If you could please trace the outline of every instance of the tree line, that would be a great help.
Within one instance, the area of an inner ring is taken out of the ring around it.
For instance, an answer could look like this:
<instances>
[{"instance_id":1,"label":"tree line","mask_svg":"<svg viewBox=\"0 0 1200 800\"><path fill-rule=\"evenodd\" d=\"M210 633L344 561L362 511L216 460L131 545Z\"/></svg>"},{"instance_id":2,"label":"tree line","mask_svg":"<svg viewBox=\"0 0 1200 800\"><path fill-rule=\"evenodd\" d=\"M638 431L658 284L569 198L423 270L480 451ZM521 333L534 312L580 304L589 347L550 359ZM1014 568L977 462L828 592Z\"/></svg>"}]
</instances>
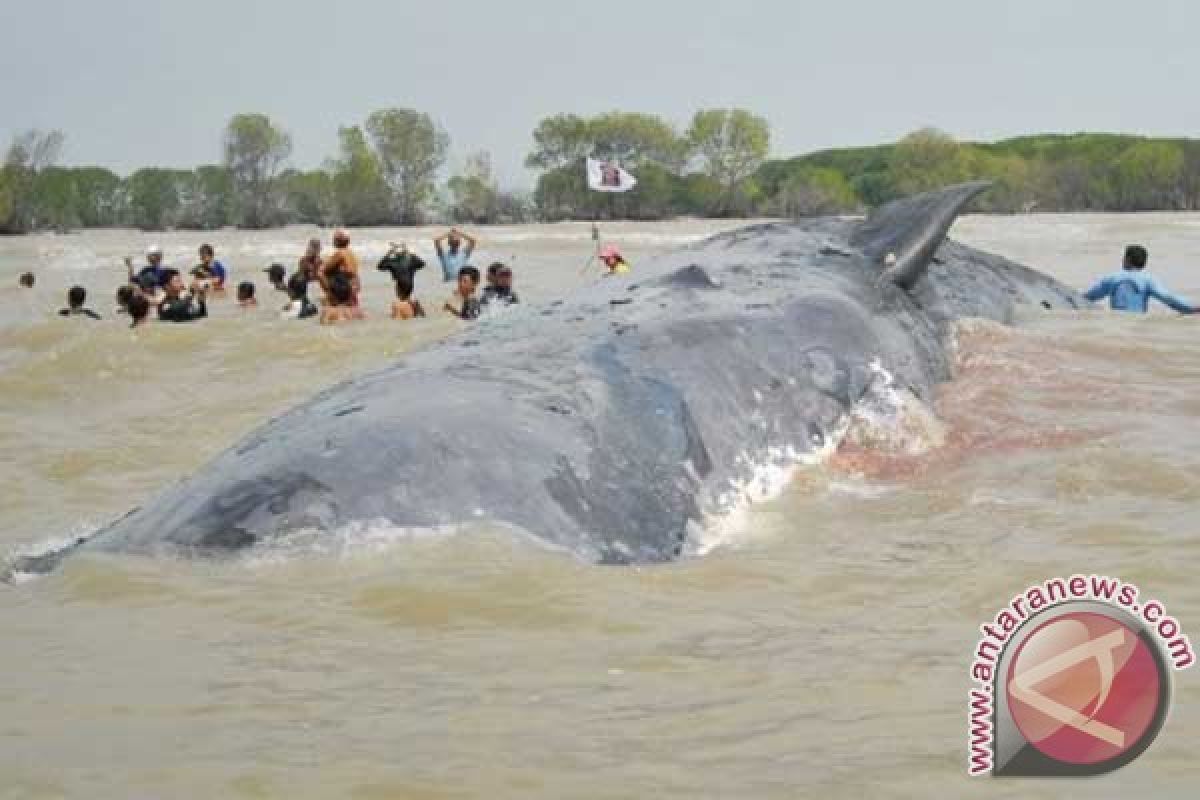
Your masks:
<instances>
[{"instance_id":1,"label":"tree line","mask_svg":"<svg viewBox=\"0 0 1200 800\"><path fill-rule=\"evenodd\" d=\"M403 225L439 220L479 224L574 219L659 219L677 216L803 216L860 212L898 197L952 183L981 178L994 180L997 187L982 198L980 209L993 212L1191 210L1200 209L1200 140L1151 138L1109 134L1033 135L992 143L960 142L935 129L918 130L892 145L829 150L784 160L768 160L771 132L767 119L741 109L699 110L684 130L653 114L614 111L589 117L562 113L539 122L525 164L539 174L532 194L500 190L487 152L470 154L459 172L440 182L450 143L447 132L428 114L409 109L385 109L339 131L337 153L315 170L291 167L292 137L280 126L262 114L238 114L225 126L221 163L189 169L142 168L125 177L101 167L65 167L58 164L65 139L62 133L30 131L14 138L0 168L0 233L120 226L149 230L239 227L254 229L288 224ZM616 160L637 175L638 187L625 194L598 194L587 188L584 163L588 156Z\"/></svg>"}]
</instances>

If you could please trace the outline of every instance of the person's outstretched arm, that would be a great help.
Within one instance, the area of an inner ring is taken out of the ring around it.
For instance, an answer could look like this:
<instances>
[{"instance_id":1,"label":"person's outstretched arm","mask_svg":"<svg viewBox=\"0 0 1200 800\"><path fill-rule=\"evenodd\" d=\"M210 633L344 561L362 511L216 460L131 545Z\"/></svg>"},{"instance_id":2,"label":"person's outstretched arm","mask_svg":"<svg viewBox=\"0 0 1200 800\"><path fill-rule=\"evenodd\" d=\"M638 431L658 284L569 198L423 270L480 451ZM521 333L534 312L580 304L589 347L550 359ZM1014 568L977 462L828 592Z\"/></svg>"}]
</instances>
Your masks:
<instances>
[{"instance_id":1,"label":"person's outstretched arm","mask_svg":"<svg viewBox=\"0 0 1200 800\"><path fill-rule=\"evenodd\" d=\"M1174 294L1157 283L1157 281L1151 281L1147 288L1149 296L1153 297L1172 309L1182 314L1192 314L1197 313L1198 309L1192 304L1186 300Z\"/></svg>"},{"instance_id":2,"label":"person's outstretched arm","mask_svg":"<svg viewBox=\"0 0 1200 800\"><path fill-rule=\"evenodd\" d=\"M1111 278L1107 277L1099 282L1084 294L1085 299L1091 302L1095 302L1103 298L1110 296L1114 288Z\"/></svg>"},{"instance_id":3,"label":"person's outstretched arm","mask_svg":"<svg viewBox=\"0 0 1200 800\"><path fill-rule=\"evenodd\" d=\"M435 250L440 259L444 254L443 243L449 236L449 232L434 238L433 242L435 246Z\"/></svg>"}]
</instances>

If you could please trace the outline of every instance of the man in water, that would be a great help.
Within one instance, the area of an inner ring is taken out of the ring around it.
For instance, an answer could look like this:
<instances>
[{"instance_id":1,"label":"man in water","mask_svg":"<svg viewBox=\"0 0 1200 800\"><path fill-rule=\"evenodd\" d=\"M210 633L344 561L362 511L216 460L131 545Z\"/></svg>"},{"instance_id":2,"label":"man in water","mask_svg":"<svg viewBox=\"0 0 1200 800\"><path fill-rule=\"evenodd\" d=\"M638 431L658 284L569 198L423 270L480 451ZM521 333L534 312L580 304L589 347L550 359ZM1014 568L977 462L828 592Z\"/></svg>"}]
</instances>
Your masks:
<instances>
[{"instance_id":1,"label":"man in water","mask_svg":"<svg viewBox=\"0 0 1200 800\"><path fill-rule=\"evenodd\" d=\"M443 270L444 281L448 282L455 281L458 277L462 268L466 266L477 245L476 240L469 235L461 232L454 228L442 236L434 239L435 248ZM465 248L463 244L464 239L466 243Z\"/></svg>"},{"instance_id":2,"label":"man in water","mask_svg":"<svg viewBox=\"0 0 1200 800\"><path fill-rule=\"evenodd\" d=\"M391 243L388 251L377 265L377 270L391 273L393 281L397 283L406 279L410 285L415 285L415 273L425 266L425 261L410 251L404 243Z\"/></svg>"},{"instance_id":3,"label":"man in water","mask_svg":"<svg viewBox=\"0 0 1200 800\"><path fill-rule=\"evenodd\" d=\"M396 298L393 302L391 310L391 319L406 320L425 316L424 310L420 302L412 297L414 285L411 277L403 276L395 281Z\"/></svg>"},{"instance_id":4,"label":"man in water","mask_svg":"<svg viewBox=\"0 0 1200 800\"><path fill-rule=\"evenodd\" d=\"M166 297L158 306L158 320L179 323L192 321L207 317L206 294L204 289L197 285L195 295L185 293L183 279L178 271L170 270L164 288Z\"/></svg>"},{"instance_id":5,"label":"man in water","mask_svg":"<svg viewBox=\"0 0 1200 800\"><path fill-rule=\"evenodd\" d=\"M471 320L477 318L480 313L480 304L475 295L480 281L480 273L475 267L467 266L460 269L458 276L456 289L449 299L444 303L443 310L462 320Z\"/></svg>"},{"instance_id":6,"label":"man in water","mask_svg":"<svg viewBox=\"0 0 1200 800\"><path fill-rule=\"evenodd\" d=\"M211 281L211 290L219 293L224 291L227 278L227 271L223 264L215 259L215 250L210 244L203 244L199 249L200 264L193 271L193 275Z\"/></svg>"},{"instance_id":7,"label":"man in water","mask_svg":"<svg viewBox=\"0 0 1200 800\"><path fill-rule=\"evenodd\" d=\"M252 309L257 307L256 289L254 283L249 281L244 281L238 285L237 294L237 302L239 307L243 309Z\"/></svg>"},{"instance_id":8,"label":"man in water","mask_svg":"<svg viewBox=\"0 0 1200 800\"><path fill-rule=\"evenodd\" d=\"M498 307L511 305L519 303L518 297L513 288L513 270L505 264L494 264L489 269L489 273L493 274L491 285L487 286L482 293L481 307Z\"/></svg>"},{"instance_id":9,"label":"man in water","mask_svg":"<svg viewBox=\"0 0 1200 800\"><path fill-rule=\"evenodd\" d=\"M81 316L91 319L98 320L102 318L92 310L85 307L87 293L85 288L80 286L74 286L67 293L68 307L60 310L59 315L64 317Z\"/></svg>"},{"instance_id":10,"label":"man in water","mask_svg":"<svg viewBox=\"0 0 1200 800\"><path fill-rule=\"evenodd\" d=\"M35 284L35 275L31 272L24 272L19 277L19 285L21 288L32 289Z\"/></svg>"},{"instance_id":11,"label":"man in water","mask_svg":"<svg viewBox=\"0 0 1200 800\"><path fill-rule=\"evenodd\" d=\"M364 319L365 315L356 301L353 282L349 274L345 272L337 272L328 275L328 295L329 303L321 312L320 321L321 325L331 325L343 322L355 321Z\"/></svg>"},{"instance_id":12,"label":"man in water","mask_svg":"<svg viewBox=\"0 0 1200 800\"><path fill-rule=\"evenodd\" d=\"M352 290L352 305L358 306L361 288L359 270L359 263L356 255L350 247L350 238L348 232L343 229L339 229L333 234L334 253L324 262L320 275L320 283L326 293L327 301L332 299L330 288L334 277L338 275L344 275L348 280Z\"/></svg>"},{"instance_id":13,"label":"man in water","mask_svg":"<svg viewBox=\"0 0 1200 800\"><path fill-rule=\"evenodd\" d=\"M313 303L308 299L307 294L308 281L303 273L299 271L288 280L288 290L290 301L282 310L280 315L282 319L304 319L318 315L319 311Z\"/></svg>"},{"instance_id":14,"label":"man in water","mask_svg":"<svg viewBox=\"0 0 1200 800\"><path fill-rule=\"evenodd\" d=\"M1108 297L1112 310L1137 313L1147 313L1149 300L1153 298L1181 314L1196 314L1200 309L1161 286L1153 277L1144 273L1148 260L1147 249L1139 245L1131 245L1126 249L1123 270L1105 277L1084 295L1090 303Z\"/></svg>"},{"instance_id":15,"label":"man in water","mask_svg":"<svg viewBox=\"0 0 1200 800\"><path fill-rule=\"evenodd\" d=\"M149 320L150 303L147 297L142 294L138 293L131 296L128 307L128 312L131 319L131 329L145 325Z\"/></svg>"},{"instance_id":16,"label":"man in water","mask_svg":"<svg viewBox=\"0 0 1200 800\"><path fill-rule=\"evenodd\" d=\"M117 307L116 314L129 314L129 306L131 301L135 294L141 292L133 286L128 284L119 287L116 291L116 301Z\"/></svg>"},{"instance_id":17,"label":"man in water","mask_svg":"<svg viewBox=\"0 0 1200 800\"><path fill-rule=\"evenodd\" d=\"M147 265L135 273L132 258L127 257L125 261L130 282L138 285L146 292L154 292L159 288L165 286L169 271L163 264L163 250L157 245L152 245L146 249Z\"/></svg>"},{"instance_id":18,"label":"man in water","mask_svg":"<svg viewBox=\"0 0 1200 800\"><path fill-rule=\"evenodd\" d=\"M297 273L304 276L305 282L313 282L319 279L322 265L321 252L322 245L320 239L314 237L308 243L305 255L298 260Z\"/></svg>"},{"instance_id":19,"label":"man in water","mask_svg":"<svg viewBox=\"0 0 1200 800\"><path fill-rule=\"evenodd\" d=\"M281 264L276 263L263 270L273 287L278 291L287 292L286 277L286 268Z\"/></svg>"}]
</instances>

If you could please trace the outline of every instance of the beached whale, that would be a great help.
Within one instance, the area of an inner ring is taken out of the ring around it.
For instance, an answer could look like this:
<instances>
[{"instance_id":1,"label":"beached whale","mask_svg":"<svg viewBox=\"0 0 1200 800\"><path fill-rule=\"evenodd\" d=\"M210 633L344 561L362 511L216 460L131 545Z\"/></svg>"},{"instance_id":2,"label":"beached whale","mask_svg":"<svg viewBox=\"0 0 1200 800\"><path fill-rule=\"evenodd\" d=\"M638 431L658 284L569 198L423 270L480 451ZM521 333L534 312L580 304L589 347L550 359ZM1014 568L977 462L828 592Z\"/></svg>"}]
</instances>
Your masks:
<instances>
[{"instance_id":1,"label":"beached whale","mask_svg":"<svg viewBox=\"0 0 1200 800\"><path fill-rule=\"evenodd\" d=\"M426 529L487 519L502 522L590 561L619 564L664 562L689 551L689 533L712 513L720 513L763 465L791 463L829 445L856 404L885 373L894 385L928 401L936 384L952 377L948 343L952 322L967 316L1011 323L1019 306L1068 309L1086 304L1073 290L1029 268L944 239L955 219L987 183L971 183L899 201L861 221L838 218L758 225L722 235L638 266L636 275L607 279L565 300L491 318L379 371L335 386L263 426L188 479L94 536L63 550L15 562L17 571L48 571L71 549L152 554L206 555L238 550L299 531L335 531L360 522Z\"/></svg>"}]
</instances>

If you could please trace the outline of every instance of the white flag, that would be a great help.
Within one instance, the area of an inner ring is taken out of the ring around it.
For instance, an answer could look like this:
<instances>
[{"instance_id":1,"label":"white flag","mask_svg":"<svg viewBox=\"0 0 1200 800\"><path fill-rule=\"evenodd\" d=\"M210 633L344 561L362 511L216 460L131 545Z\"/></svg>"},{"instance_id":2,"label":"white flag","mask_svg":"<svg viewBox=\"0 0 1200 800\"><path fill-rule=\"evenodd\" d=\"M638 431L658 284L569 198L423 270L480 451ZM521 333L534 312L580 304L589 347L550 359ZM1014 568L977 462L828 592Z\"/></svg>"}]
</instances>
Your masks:
<instances>
[{"instance_id":1,"label":"white flag","mask_svg":"<svg viewBox=\"0 0 1200 800\"><path fill-rule=\"evenodd\" d=\"M621 167L614 161L602 161L588 157L586 161L587 177L588 186L592 191L621 193L629 191L636 187L637 181L633 175Z\"/></svg>"}]
</instances>

